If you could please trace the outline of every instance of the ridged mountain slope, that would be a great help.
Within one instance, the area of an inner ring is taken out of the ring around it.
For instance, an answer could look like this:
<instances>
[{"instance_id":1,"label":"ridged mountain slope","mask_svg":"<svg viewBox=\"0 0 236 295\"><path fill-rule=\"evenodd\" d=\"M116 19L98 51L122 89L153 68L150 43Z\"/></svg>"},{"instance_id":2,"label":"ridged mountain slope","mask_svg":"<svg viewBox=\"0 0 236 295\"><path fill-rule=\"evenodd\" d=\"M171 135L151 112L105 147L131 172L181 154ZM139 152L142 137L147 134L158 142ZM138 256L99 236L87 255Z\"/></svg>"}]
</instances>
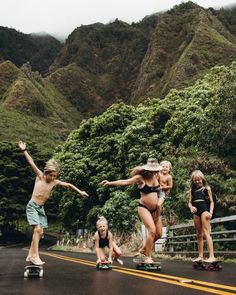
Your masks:
<instances>
[{"instance_id":1,"label":"ridged mountain slope","mask_svg":"<svg viewBox=\"0 0 236 295\"><path fill-rule=\"evenodd\" d=\"M0 134L1 140L12 141L16 141L20 138L37 142L41 146L51 151L66 138L69 132L78 126L82 116L72 105L55 87L48 79L43 78L38 74L31 71L31 67L27 64L23 66L19 69L9 61L0 64L0 77L1 81L0 94Z\"/></svg>"},{"instance_id":2,"label":"ridged mountain slope","mask_svg":"<svg viewBox=\"0 0 236 295\"><path fill-rule=\"evenodd\" d=\"M135 103L143 100L147 97L163 97L173 88L180 88L190 84L205 73L206 70L216 65L229 65L236 57L236 39L210 11L207 11L190 2L186 4L182 4L162 15L153 35L138 75L131 101Z\"/></svg>"}]
</instances>

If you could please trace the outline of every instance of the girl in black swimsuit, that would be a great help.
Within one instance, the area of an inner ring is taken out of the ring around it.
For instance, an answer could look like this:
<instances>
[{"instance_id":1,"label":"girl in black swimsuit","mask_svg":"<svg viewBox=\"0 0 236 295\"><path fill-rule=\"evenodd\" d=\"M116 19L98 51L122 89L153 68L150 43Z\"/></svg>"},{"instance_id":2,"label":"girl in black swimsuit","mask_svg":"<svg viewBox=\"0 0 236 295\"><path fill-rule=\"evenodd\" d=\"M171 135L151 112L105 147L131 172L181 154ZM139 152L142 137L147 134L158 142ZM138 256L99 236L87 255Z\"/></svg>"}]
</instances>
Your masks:
<instances>
[{"instance_id":1,"label":"girl in black swimsuit","mask_svg":"<svg viewBox=\"0 0 236 295\"><path fill-rule=\"evenodd\" d=\"M108 226L108 222L106 218L102 216L98 219L96 224L97 228L97 230L94 236L95 244L95 249L97 257L97 263L100 263L106 261L106 257L105 248L108 247L109 249L108 260L111 264L112 262L112 257L114 254L114 260L123 265L123 261L119 258L122 254L120 249L113 240L113 237L111 232L109 231Z\"/></svg>"},{"instance_id":2,"label":"girl in black swimsuit","mask_svg":"<svg viewBox=\"0 0 236 295\"><path fill-rule=\"evenodd\" d=\"M190 210L193 215L194 224L197 236L198 252L198 257L193 261L199 261L203 260L203 235L205 238L207 243L209 254L209 258L205 262L212 262L216 260L214 256L214 252L212 239L210 233L210 221L212 217L214 206L214 204L211 189L207 184L204 174L199 170L195 170L191 175L190 182L189 201L188 205ZM210 208L209 213L207 206L205 198L205 193L206 189L210 200Z\"/></svg>"},{"instance_id":3,"label":"girl in black swimsuit","mask_svg":"<svg viewBox=\"0 0 236 295\"><path fill-rule=\"evenodd\" d=\"M147 238L144 247L139 251L146 256L144 262L147 263L152 263L153 261L151 255L153 246L155 241L162 236L162 223L160 213L157 206L158 200L158 189L159 185L158 176L158 171L160 170L160 166L155 158L149 158L146 165L140 166L134 168L131 173L132 177L128 179L123 180L111 181L103 180L100 185L107 186L125 186L133 184L137 184L140 194L140 198L138 208L138 214L146 228L148 232Z\"/></svg>"}]
</instances>

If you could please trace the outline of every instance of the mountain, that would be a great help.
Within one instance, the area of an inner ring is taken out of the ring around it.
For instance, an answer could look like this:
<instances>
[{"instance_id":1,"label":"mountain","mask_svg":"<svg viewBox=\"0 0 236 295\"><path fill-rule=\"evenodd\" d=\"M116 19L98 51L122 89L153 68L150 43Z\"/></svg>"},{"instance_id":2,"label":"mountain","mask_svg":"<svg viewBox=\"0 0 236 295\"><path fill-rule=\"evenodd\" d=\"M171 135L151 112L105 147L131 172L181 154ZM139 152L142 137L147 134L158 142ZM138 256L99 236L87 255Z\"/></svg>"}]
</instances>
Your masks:
<instances>
[{"instance_id":1,"label":"mountain","mask_svg":"<svg viewBox=\"0 0 236 295\"><path fill-rule=\"evenodd\" d=\"M15 122L22 118L27 127L23 133L28 139L42 130L48 134L45 138L54 143L45 145L49 147L54 147L64 139L70 131L78 126L82 119L92 117L103 112L113 103L122 101L129 104L136 105L150 97L163 99L171 89L179 89L192 85L210 69L215 66L228 65L236 59L236 7L217 10L212 8L204 9L190 1L174 7L169 11L146 16L141 22L128 24L117 19L111 23L106 24L97 23L76 28L68 37L64 44L49 36L26 35L13 29L0 27L0 99L0 107L2 115L0 130L3 140L15 139L18 126L13 128ZM9 132L5 132L5 123L2 118L10 122ZM56 128L52 133L52 126ZM28 128L32 123L34 127Z\"/></svg>"},{"instance_id":2,"label":"mountain","mask_svg":"<svg viewBox=\"0 0 236 295\"><path fill-rule=\"evenodd\" d=\"M213 9L204 9L191 2L181 4L166 12L153 15L145 18L139 23L130 25L118 20L112 23L105 25L99 23L77 28L70 34L66 42L50 68L51 73L59 68L67 66L72 63L76 64L93 85L93 91L99 99L98 112L101 107L105 108L114 102L121 100L129 103L136 104L144 100L148 97L163 97L173 88L179 88L193 84L195 80L205 74L207 70L216 65L228 65L236 58L236 37L235 32L236 20L230 10L217 11ZM78 83L75 78L74 83Z\"/></svg>"},{"instance_id":3,"label":"mountain","mask_svg":"<svg viewBox=\"0 0 236 295\"><path fill-rule=\"evenodd\" d=\"M3 27L0 26L0 61L4 61L9 60L15 64L16 66L21 67L25 62L30 62L33 70L45 74L48 70L48 68L55 58L57 54L62 47L62 44L58 40L53 37L49 35L29 34L25 34L15 30L15 29Z\"/></svg>"},{"instance_id":4,"label":"mountain","mask_svg":"<svg viewBox=\"0 0 236 295\"><path fill-rule=\"evenodd\" d=\"M105 25L98 23L91 25L79 27L71 33L61 51L50 68L50 73L53 73L54 71L73 63L77 66L87 79L87 83L92 85L93 89L100 101L103 110L117 100L122 100L128 102L132 92L140 66L148 46L151 37L143 31L145 30L134 25L129 25L121 21L117 20L115 22ZM75 75L74 83L80 83Z\"/></svg>"},{"instance_id":5,"label":"mountain","mask_svg":"<svg viewBox=\"0 0 236 295\"><path fill-rule=\"evenodd\" d=\"M206 10L191 2L188 2L175 7L169 11L159 16L159 21L152 36L148 49L142 62L132 95L131 102L135 103L141 101L147 97L163 97L173 88L179 88L191 84L198 78L204 74L206 70L216 65L229 65L236 57L236 35L232 34L227 28L212 12L212 10Z\"/></svg>"},{"instance_id":6,"label":"mountain","mask_svg":"<svg viewBox=\"0 0 236 295\"><path fill-rule=\"evenodd\" d=\"M45 150L52 152L56 146L66 139L69 132L73 129L79 126L82 116L77 110L55 87L48 79L42 77L37 73L32 71L30 65L26 64L19 68L9 61L0 64L0 127L0 134L1 140L13 141L15 142L21 139L27 141L32 141L37 142L39 146Z\"/></svg>"}]
</instances>

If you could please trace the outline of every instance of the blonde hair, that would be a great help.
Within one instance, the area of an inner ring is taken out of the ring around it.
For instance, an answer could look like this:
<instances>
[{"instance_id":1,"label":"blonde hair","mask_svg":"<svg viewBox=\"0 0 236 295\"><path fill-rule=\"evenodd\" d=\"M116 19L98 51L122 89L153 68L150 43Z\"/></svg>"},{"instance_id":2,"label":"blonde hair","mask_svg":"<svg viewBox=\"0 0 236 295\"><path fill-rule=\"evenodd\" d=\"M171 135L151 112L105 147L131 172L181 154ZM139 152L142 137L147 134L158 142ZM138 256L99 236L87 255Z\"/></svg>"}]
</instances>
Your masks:
<instances>
[{"instance_id":1,"label":"blonde hair","mask_svg":"<svg viewBox=\"0 0 236 295\"><path fill-rule=\"evenodd\" d=\"M206 179L203 173L199 170L196 170L192 172L190 178L190 188L192 188L194 184L194 180L196 177L200 177L202 180L203 186L206 187L208 186L207 183Z\"/></svg>"},{"instance_id":2,"label":"blonde hair","mask_svg":"<svg viewBox=\"0 0 236 295\"><path fill-rule=\"evenodd\" d=\"M47 174L51 172L56 172L58 175L60 171L59 164L53 159L51 159L47 161L44 168L44 174Z\"/></svg>"},{"instance_id":3,"label":"blonde hair","mask_svg":"<svg viewBox=\"0 0 236 295\"><path fill-rule=\"evenodd\" d=\"M168 166L170 171L172 170L172 165L170 161L164 160L160 162L160 166L164 165Z\"/></svg>"},{"instance_id":4,"label":"blonde hair","mask_svg":"<svg viewBox=\"0 0 236 295\"><path fill-rule=\"evenodd\" d=\"M108 222L106 218L104 216L100 216L99 218L98 216L98 219L96 223L96 227L98 228L100 223L104 222L104 224L105 222L108 227Z\"/></svg>"}]
</instances>

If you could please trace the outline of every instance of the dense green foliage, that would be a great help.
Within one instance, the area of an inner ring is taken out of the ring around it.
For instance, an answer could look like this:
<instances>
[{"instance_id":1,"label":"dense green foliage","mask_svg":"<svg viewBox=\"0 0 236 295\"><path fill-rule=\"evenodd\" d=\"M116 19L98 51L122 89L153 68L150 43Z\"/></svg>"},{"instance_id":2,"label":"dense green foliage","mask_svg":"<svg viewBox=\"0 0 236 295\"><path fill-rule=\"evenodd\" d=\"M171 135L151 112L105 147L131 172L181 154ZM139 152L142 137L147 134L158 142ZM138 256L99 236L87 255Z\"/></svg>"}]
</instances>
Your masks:
<instances>
[{"instance_id":1,"label":"dense green foliage","mask_svg":"<svg viewBox=\"0 0 236 295\"><path fill-rule=\"evenodd\" d=\"M72 132L59 153L56 156L62 167L61 177L88 191L91 196L85 200L74 200L69 197L70 193L60 192L62 199L61 205L62 219L68 228L85 227L92 228L98 215L102 214L108 217L115 230L131 231L137 219L134 200L138 197L136 187L119 188L115 187L104 188L98 185L104 179L112 180L129 177L130 169L135 166L146 162L148 156L155 156L160 160L167 159L171 161L173 165L174 188L169 199L165 202L163 214L167 222L171 223L191 218L187 205L187 196L189 175L195 169L201 169L205 174L209 183L218 196L217 211L217 216L228 215L235 213L235 186L236 182L235 173L235 122L236 62L229 67L215 67L202 79L198 81L192 86L180 91L174 90L164 99L150 99L136 107L130 106L123 103L115 104L100 116L83 121L79 129Z\"/></svg>"},{"instance_id":2,"label":"dense green foliage","mask_svg":"<svg viewBox=\"0 0 236 295\"><path fill-rule=\"evenodd\" d=\"M51 82L32 71L30 64L26 63L19 69L9 61L0 64L0 78L1 82L0 87L0 135L2 141L18 141L20 138L26 141L33 140L39 142L40 148L47 152L51 152L62 142L66 139L70 131L78 126L81 119L81 115L72 105L55 87Z\"/></svg>"},{"instance_id":3,"label":"dense green foliage","mask_svg":"<svg viewBox=\"0 0 236 295\"><path fill-rule=\"evenodd\" d=\"M77 28L70 34L63 48L50 69L52 73L56 69L63 68L73 63L82 70L82 79L78 79L76 75L70 75L70 81L73 81L74 85L80 81L81 87L72 87L73 96L81 98L81 88L85 88L84 83L87 88L87 93L90 99L92 85L93 91L103 104L103 109L98 100L97 104L102 110L106 107L119 99L124 101L128 101L142 61L148 47L150 37L155 21L143 22L138 25L130 25L116 19L114 22L104 25L100 23L84 26ZM64 75L61 70L60 76Z\"/></svg>"}]
</instances>

